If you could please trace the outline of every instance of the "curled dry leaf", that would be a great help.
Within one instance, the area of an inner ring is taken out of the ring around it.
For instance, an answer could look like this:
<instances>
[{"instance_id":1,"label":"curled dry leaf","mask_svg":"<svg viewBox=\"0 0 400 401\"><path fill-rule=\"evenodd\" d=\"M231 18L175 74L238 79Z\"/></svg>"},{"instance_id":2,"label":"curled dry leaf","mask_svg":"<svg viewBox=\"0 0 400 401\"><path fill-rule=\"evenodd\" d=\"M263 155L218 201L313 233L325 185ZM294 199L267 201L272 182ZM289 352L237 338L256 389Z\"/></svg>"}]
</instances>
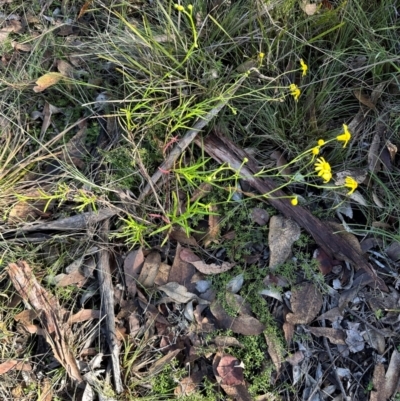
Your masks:
<instances>
[{"instance_id":1,"label":"curled dry leaf","mask_svg":"<svg viewBox=\"0 0 400 401\"><path fill-rule=\"evenodd\" d=\"M37 86L36 85L33 89L35 93L41 92L50 87L58 83L63 77L63 75L59 73L53 72L49 72L39 78L36 82Z\"/></svg>"},{"instance_id":2,"label":"curled dry leaf","mask_svg":"<svg viewBox=\"0 0 400 401\"><path fill-rule=\"evenodd\" d=\"M303 0L301 6L301 7L305 13L309 16L311 16L315 14L317 10L317 4L310 4L309 0Z\"/></svg>"},{"instance_id":3,"label":"curled dry leaf","mask_svg":"<svg viewBox=\"0 0 400 401\"><path fill-rule=\"evenodd\" d=\"M253 208L251 212L251 216L252 220L261 226L263 226L267 224L269 220L269 215L267 211L263 209L256 207L254 208Z\"/></svg>"},{"instance_id":4,"label":"curled dry leaf","mask_svg":"<svg viewBox=\"0 0 400 401\"><path fill-rule=\"evenodd\" d=\"M288 163L283 154L278 150L275 151L270 154L271 159L276 160L276 165L279 169L280 174L284 176L289 180L289 176L291 175L291 171L289 167L285 167Z\"/></svg>"},{"instance_id":5,"label":"curled dry leaf","mask_svg":"<svg viewBox=\"0 0 400 401\"><path fill-rule=\"evenodd\" d=\"M168 297L169 297L174 301L178 303L185 304L194 299L195 299L201 304L208 304L208 302L198 297L194 294L187 291L186 287L174 282L170 282L165 285L159 287L159 291L160 290L166 293Z\"/></svg>"},{"instance_id":6,"label":"curled dry leaf","mask_svg":"<svg viewBox=\"0 0 400 401\"><path fill-rule=\"evenodd\" d=\"M237 401L251 401L252 399L247 389L243 375L243 364L236 358L230 355L217 353L213 362L213 367L214 373L218 382L229 397L234 399Z\"/></svg>"},{"instance_id":7,"label":"curled dry leaf","mask_svg":"<svg viewBox=\"0 0 400 401\"><path fill-rule=\"evenodd\" d=\"M2 375L14 369L17 370L28 371L32 371L32 367L31 364L22 362L22 361L13 360L9 360L5 362L0 364L0 375Z\"/></svg>"},{"instance_id":8,"label":"curled dry leaf","mask_svg":"<svg viewBox=\"0 0 400 401\"><path fill-rule=\"evenodd\" d=\"M291 305L293 313L288 313L286 317L286 322L293 324L308 324L314 320L322 306L323 299L321 294L317 288L313 284L309 283L304 283L297 286L292 290Z\"/></svg>"},{"instance_id":9,"label":"curled dry leaf","mask_svg":"<svg viewBox=\"0 0 400 401\"><path fill-rule=\"evenodd\" d=\"M146 258L139 276L138 281L141 284L146 288L150 288L154 285L154 281L157 275L161 262L161 254L157 251L152 251Z\"/></svg>"},{"instance_id":10,"label":"curled dry leaf","mask_svg":"<svg viewBox=\"0 0 400 401\"><path fill-rule=\"evenodd\" d=\"M300 226L292 220L279 215L271 216L270 222L268 239L270 251L270 261L269 265L270 269L274 269L280 264L284 263L290 255L293 243L300 238Z\"/></svg>"},{"instance_id":11,"label":"curled dry leaf","mask_svg":"<svg viewBox=\"0 0 400 401\"><path fill-rule=\"evenodd\" d=\"M137 250L129 252L124 261L124 271L125 281L127 292L132 298L136 295L136 289L137 291L136 282L142 269L144 262L144 257L143 250L141 247Z\"/></svg>"},{"instance_id":12,"label":"curled dry leaf","mask_svg":"<svg viewBox=\"0 0 400 401\"><path fill-rule=\"evenodd\" d=\"M375 109L375 105L372 101L369 96L364 93L363 93L361 89L358 89L353 91L354 96L359 100L359 102L363 104L371 109Z\"/></svg>"},{"instance_id":13,"label":"curled dry leaf","mask_svg":"<svg viewBox=\"0 0 400 401\"><path fill-rule=\"evenodd\" d=\"M184 248L178 243L173 263L169 273L168 281L175 282L186 287L189 291L193 291L195 288L195 283L191 283L192 279L197 272L192 263L201 259L190 250L186 248Z\"/></svg>"},{"instance_id":14,"label":"curled dry leaf","mask_svg":"<svg viewBox=\"0 0 400 401\"><path fill-rule=\"evenodd\" d=\"M203 261L197 261L195 262L191 262L195 267L197 270L206 275L219 274L228 271L234 267L236 263L232 263L224 262L220 265L214 264L207 264Z\"/></svg>"},{"instance_id":15,"label":"curled dry leaf","mask_svg":"<svg viewBox=\"0 0 400 401\"><path fill-rule=\"evenodd\" d=\"M345 339L345 335L343 331L338 329L323 327L308 327L308 329L313 335L318 337L322 336L328 338L331 343L336 344L346 345Z\"/></svg>"},{"instance_id":16,"label":"curled dry leaf","mask_svg":"<svg viewBox=\"0 0 400 401\"><path fill-rule=\"evenodd\" d=\"M233 317L228 314L218 302L213 302L210 308L212 313L217 320L220 327L224 329L231 329L234 333L246 335L258 335L262 333L265 328L266 327L255 318L247 315L243 315L238 317Z\"/></svg>"}]
</instances>

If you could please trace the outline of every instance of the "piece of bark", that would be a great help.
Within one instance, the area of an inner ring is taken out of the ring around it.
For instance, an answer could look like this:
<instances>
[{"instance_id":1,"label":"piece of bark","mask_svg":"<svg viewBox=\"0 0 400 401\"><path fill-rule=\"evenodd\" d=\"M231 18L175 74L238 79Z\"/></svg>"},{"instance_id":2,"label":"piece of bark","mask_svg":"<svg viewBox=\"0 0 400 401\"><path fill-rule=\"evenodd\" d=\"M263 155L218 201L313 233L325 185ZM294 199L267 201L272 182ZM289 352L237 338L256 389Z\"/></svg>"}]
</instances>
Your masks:
<instances>
[{"instance_id":1,"label":"piece of bark","mask_svg":"<svg viewBox=\"0 0 400 401\"><path fill-rule=\"evenodd\" d=\"M313 215L308 210L301 206L293 207L285 192L278 190L276 184L272 179L256 177L255 175L259 170L256 160L220 133L213 133L201 140L197 138L193 141L205 150L213 159L222 164L226 163L230 165L232 169L239 171L241 175L252 187L256 189L262 194L273 192L273 196L266 201L286 217L293 219L311 235L319 246L329 255L339 260L345 260L353 264L356 270L365 270L371 278L369 285L372 284L383 291L389 291L383 280L378 277L368 261L343 238L334 234L331 228L326 224ZM243 161L246 157L248 162L243 165Z\"/></svg>"},{"instance_id":2,"label":"piece of bark","mask_svg":"<svg viewBox=\"0 0 400 401\"><path fill-rule=\"evenodd\" d=\"M82 378L74 356L68 345L65 330L62 323L63 319L62 313L63 311L56 298L47 292L37 281L29 265L24 260L17 263L10 263L8 266L8 274L14 286L25 302L29 303L36 313L39 318L44 329L42 333L51 347L55 357L66 370L69 376L75 381L82 382Z\"/></svg>"},{"instance_id":3,"label":"piece of bark","mask_svg":"<svg viewBox=\"0 0 400 401\"><path fill-rule=\"evenodd\" d=\"M86 228L91 225L98 223L115 215L117 210L109 208L99 209L97 212L86 212L62 219L57 220L43 223L33 224L26 225L15 230L6 231L3 235L5 236L11 233L20 234L33 231L53 230L56 231L72 231L81 230Z\"/></svg>"},{"instance_id":4,"label":"piece of bark","mask_svg":"<svg viewBox=\"0 0 400 401\"><path fill-rule=\"evenodd\" d=\"M111 279L110 260L110 255L107 247L109 230L109 220L106 219L101 226L99 235L104 245L99 253L97 275L98 273L99 288L101 296L102 315L105 317L104 319L106 326L107 341L110 350L114 380L115 390L119 395L123 390L119 360L120 347L118 343L116 328L114 309L114 297L113 284Z\"/></svg>"}]
</instances>

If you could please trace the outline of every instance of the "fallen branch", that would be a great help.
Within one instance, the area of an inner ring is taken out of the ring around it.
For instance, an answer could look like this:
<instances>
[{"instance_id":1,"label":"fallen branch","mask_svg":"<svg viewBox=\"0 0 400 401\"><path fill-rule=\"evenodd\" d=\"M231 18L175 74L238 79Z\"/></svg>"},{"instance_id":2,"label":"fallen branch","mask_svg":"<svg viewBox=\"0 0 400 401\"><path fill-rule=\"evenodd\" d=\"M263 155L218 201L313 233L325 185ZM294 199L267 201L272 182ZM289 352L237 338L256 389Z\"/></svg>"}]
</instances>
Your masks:
<instances>
[{"instance_id":1,"label":"fallen branch","mask_svg":"<svg viewBox=\"0 0 400 401\"><path fill-rule=\"evenodd\" d=\"M254 188L261 194L264 194L273 192L273 197L266 198L266 201L286 217L294 220L311 235L319 246L329 255L338 260L345 260L353 264L356 270L363 270L370 276L371 280L369 284L373 284L381 290L388 291L386 286L382 279L379 278L373 268L365 259L361 253L352 247L350 243L340 236L334 234L331 228L326 224L310 213L310 211L300 206L293 207L290 202L290 199L278 199L287 196L282 190L277 190L277 186L272 179L255 177L255 175L259 170L257 163L254 158L238 147L232 142L220 134L212 133L204 139L196 138L195 143L206 151L213 159L222 164L225 163L230 165L234 170L238 170L243 178ZM248 158L248 162L243 164L244 158Z\"/></svg>"},{"instance_id":2,"label":"fallen branch","mask_svg":"<svg viewBox=\"0 0 400 401\"><path fill-rule=\"evenodd\" d=\"M114 308L114 299L113 284L111 278L111 273L109 260L110 258L108 247L109 220L107 219L102 222L99 234L102 240L103 248L99 253L98 264L98 268L97 272L101 297L101 308L106 326L106 330L107 340L111 356L112 366L115 386L115 390L118 394L123 392L123 388L120 369L119 354L120 349L117 338Z\"/></svg>"}]
</instances>

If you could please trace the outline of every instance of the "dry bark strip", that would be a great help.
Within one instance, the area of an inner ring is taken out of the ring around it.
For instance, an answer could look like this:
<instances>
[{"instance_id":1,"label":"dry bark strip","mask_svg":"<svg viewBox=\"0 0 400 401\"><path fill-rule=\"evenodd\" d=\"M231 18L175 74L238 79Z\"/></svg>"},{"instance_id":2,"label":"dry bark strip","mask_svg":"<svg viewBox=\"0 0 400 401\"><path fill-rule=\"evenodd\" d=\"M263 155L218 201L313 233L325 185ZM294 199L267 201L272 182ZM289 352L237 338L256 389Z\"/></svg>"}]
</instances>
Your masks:
<instances>
[{"instance_id":1,"label":"dry bark strip","mask_svg":"<svg viewBox=\"0 0 400 401\"><path fill-rule=\"evenodd\" d=\"M110 350L115 388L116 393L122 393L123 389L119 360L119 355L120 349L117 338L115 318L114 307L114 295L113 286L111 278L110 261L110 254L107 246L108 242L109 224L109 220L107 219L102 222L100 229L100 234L103 244L103 248L99 253L97 275L98 273L99 288L101 296L102 313L105 318L106 329L108 346Z\"/></svg>"},{"instance_id":2,"label":"dry bark strip","mask_svg":"<svg viewBox=\"0 0 400 401\"><path fill-rule=\"evenodd\" d=\"M193 141L205 150L213 159L222 164L225 163L230 165L234 169L240 171L242 177L254 188L261 194L265 194L273 191L273 197L267 199L268 203L283 214L286 218L291 218L307 231L314 239L319 246L329 255L339 260L345 260L353 264L356 270L363 270L369 275L370 279L369 286L371 284L384 291L389 291L383 280L379 278L374 270L371 266L357 250L342 237L334 234L331 228L326 224L313 215L306 208L299 206L293 207L288 199L276 199L281 197L288 196L281 190L277 190L277 186L272 179L266 178L254 177L259 170L256 160L229 140L218 133L214 132L204 139L197 138ZM246 157L249 160L244 166L243 161Z\"/></svg>"},{"instance_id":3,"label":"dry bark strip","mask_svg":"<svg viewBox=\"0 0 400 401\"><path fill-rule=\"evenodd\" d=\"M31 305L39 318L40 318L46 340L50 345L55 357L61 364L72 379L82 383L82 378L74 356L68 345L65 330L62 323L62 309L56 298L47 292L37 281L29 265L24 260L17 263L10 263L8 266L8 273L13 284L16 290L23 299Z\"/></svg>"}]
</instances>

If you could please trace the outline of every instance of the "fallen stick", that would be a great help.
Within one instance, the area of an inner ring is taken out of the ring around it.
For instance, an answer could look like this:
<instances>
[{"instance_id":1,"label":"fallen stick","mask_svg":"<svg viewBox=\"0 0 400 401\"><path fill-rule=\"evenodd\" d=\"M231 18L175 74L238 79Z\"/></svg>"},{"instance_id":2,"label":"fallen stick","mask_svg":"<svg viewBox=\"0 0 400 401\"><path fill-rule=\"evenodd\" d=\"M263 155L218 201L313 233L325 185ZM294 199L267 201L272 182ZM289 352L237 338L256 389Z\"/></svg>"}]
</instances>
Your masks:
<instances>
[{"instance_id":1,"label":"fallen stick","mask_svg":"<svg viewBox=\"0 0 400 401\"><path fill-rule=\"evenodd\" d=\"M222 164L227 163L235 170L240 171L240 175L244 179L261 194L274 192L272 196L264 199L271 205L286 217L294 220L311 235L319 246L329 255L335 259L348 261L354 265L356 270L363 269L371 278L369 285L373 284L378 288L384 291L389 291L382 279L378 277L376 273L372 267L359 251L353 248L350 243L340 236L334 234L331 228L312 214L309 210L300 206L293 207L290 202L288 198L279 199L288 195L281 190L277 190L277 186L271 178L265 178L255 177L255 174L260 170L254 158L238 147L232 142L220 134L212 133L204 139L196 138L195 143L207 152L213 159ZM244 158L248 158L248 162L243 164Z\"/></svg>"},{"instance_id":2,"label":"fallen stick","mask_svg":"<svg viewBox=\"0 0 400 401\"><path fill-rule=\"evenodd\" d=\"M110 259L109 251L107 247L108 242L109 224L109 220L107 219L102 222L99 235L102 238L103 248L99 253L97 275L98 275L99 287L101 298L101 309L106 325L106 330L107 342L110 350L115 390L119 394L123 392L123 387L121 377L119 354L120 348L117 339L114 306L114 299L113 284L111 279L111 275L109 259Z\"/></svg>"},{"instance_id":3,"label":"fallen stick","mask_svg":"<svg viewBox=\"0 0 400 401\"><path fill-rule=\"evenodd\" d=\"M203 118L197 121L193 127L189 130L186 133L170 153L168 157L153 175L144 189L138 198L138 202L141 202L152 190L156 194L155 185L165 172L171 169L178 158L182 153L193 141L201 130L208 125L211 120L219 114L219 113L228 102L248 75L244 74L233 87L226 93L221 101Z\"/></svg>"}]
</instances>

